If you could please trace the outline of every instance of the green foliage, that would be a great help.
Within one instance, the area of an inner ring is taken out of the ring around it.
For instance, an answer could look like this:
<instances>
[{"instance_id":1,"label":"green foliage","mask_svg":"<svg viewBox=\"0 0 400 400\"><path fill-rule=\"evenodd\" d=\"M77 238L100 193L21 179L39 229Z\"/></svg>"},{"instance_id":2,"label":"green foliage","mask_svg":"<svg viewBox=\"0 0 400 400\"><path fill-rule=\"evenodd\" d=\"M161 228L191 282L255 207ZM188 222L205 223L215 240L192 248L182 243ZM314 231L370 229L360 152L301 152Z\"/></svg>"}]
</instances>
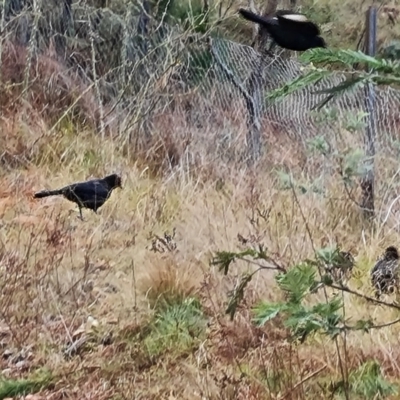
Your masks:
<instances>
[{"instance_id":1,"label":"green foliage","mask_svg":"<svg viewBox=\"0 0 400 400\"><path fill-rule=\"evenodd\" d=\"M283 303L273 303L261 302L253 308L254 313L255 315L254 320L256 324L260 326L264 326L268 322L276 317L281 313L287 311L287 306Z\"/></svg>"},{"instance_id":2,"label":"green foliage","mask_svg":"<svg viewBox=\"0 0 400 400\"><path fill-rule=\"evenodd\" d=\"M225 251L217 252L215 257L211 261L211 265L218 266L220 271L224 270L224 275L227 275L230 266L234 261L238 259L245 260L248 256L255 260L262 259L268 259L267 255L264 249L260 246L258 251L250 248L238 253Z\"/></svg>"},{"instance_id":3,"label":"green foliage","mask_svg":"<svg viewBox=\"0 0 400 400\"><path fill-rule=\"evenodd\" d=\"M324 107L324 108L317 110L312 110L311 113L315 122L323 126L328 123L330 124L338 121L338 120L340 116L338 108L334 107Z\"/></svg>"},{"instance_id":4,"label":"green foliage","mask_svg":"<svg viewBox=\"0 0 400 400\"><path fill-rule=\"evenodd\" d=\"M236 288L229 293L229 302L226 311L227 315L228 313L232 321L233 319L238 307L244 296L244 291L247 286L250 282L252 278L253 274L244 274Z\"/></svg>"},{"instance_id":5,"label":"green foliage","mask_svg":"<svg viewBox=\"0 0 400 400\"><path fill-rule=\"evenodd\" d=\"M317 108L321 108L327 104L332 99L366 84L381 85L396 85L400 84L400 67L399 63L386 59L382 59L369 56L360 51L341 49L337 50L326 48L309 49L301 55L301 60L309 65L304 68L304 74L285 84L281 87L269 92L267 98L269 100L281 100L287 95L318 83L324 78L332 74L332 65L336 65L345 70L342 72L350 72L345 80L335 86L317 91L314 93L323 93L328 95L324 100L317 105ZM315 67L314 64L324 65L322 68ZM355 64L359 67L357 69L353 68ZM330 69L324 66L328 65Z\"/></svg>"},{"instance_id":6,"label":"green foliage","mask_svg":"<svg viewBox=\"0 0 400 400\"><path fill-rule=\"evenodd\" d=\"M303 299L308 292L311 288L315 287L316 283L315 277L316 275L316 271L314 267L307 263L304 263L297 265L286 273L277 275L276 280L280 289L285 292L286 292L287 296L288 302L294 304L300 304Z\"/></svg>"},{"instance_id":7,"label":"green foliage","mask_svg":"<svg viewBox=\"0 0 400 400\"><path fill-rule=\"evenodd\" d=\"M308 192L318 193L322 193L323 191L318 180L318 179L311 183L305 182L302 183L295 181L292 175L282 170L277 170L276 173L277 174L281 190L286 190L295 189L299 190L302 195Z\"/></svg>"},{"instance_id":8,"label":"green foliage","mask_svg":"<svg viewBox=\"0 0 400 400\"><path fill-rule=\"evenodd\" d=\"M349 112L344 120L345 121L344 126L345 129L351 132L355 132L360 131L366 128L367 124L367 120L366 119L369 115L369 113L361 111L355 114L353 112Z\"/></svg>"},{"instance_id":9,"label":"green foliage","mask_svg":"<svg viewBox=\"0 0 400 400\"><path fill-rule=\"evenodd\" d=\"M370 329L373 328L373 322L370 320L358 320L357 322L356 320L355 327L354 325L355 330L359 330L365 332L365 333L369 332Z\"/></svg>"},{"instance_id":10,"label":"green foliage","mask_svg":"<svg viewBox=\"0 0 400 400\"><path fill-rule=\"evenodd\" d=\"M313 66L309 66L306 70L305 68L306 74L297 78L281 87L269 92L266 97L267 101L280 100L290 94L302 89L312 84L316 84L322 80L322 79L331 74L331 72L326 70L321 69L317 69Z\"/></svg>"},{"instance_id":11,"label":"green foliage","mask_svg":"<svg viewBox=\"0 0 400 400\"><path fill-rule=\"evenodd\" d=\"M376 361L369 361L362 365L354 372L350 374L350 380L352 391L366 399L372 399L385 398L388 396L396 393L395 386L387 382L383 377L380 366Z\"/></svg>"},{"instance_id":12,"label":"green foliage","mask_svg":"<svg viewBox=\"0 0 400 400\"><path fill-rule=\"evenodd\" d=\"M148 352L152 357L160 354L167 350L172 350L178 353L188 351L200 341L205 332L206 321L198 300L194 298L187 298L181 302L177 302L172 304L165 304L157 310L153 321L150 325L150 330L144 341L145 346Z\"/></svg>"},{"instance_id":13,"label":"green foliage","mask_svg":"<svg viewBox=\"0 0 400 400\"><path fill-rule=\"evenodd\" d=\"M332 247L327 247L321 248L316 250L316 257L318 261L322 261L324 263L334 265L338 265L342 262L342 258L340 253L340 249L336 246L330 246Z\"/></svg>"},{"instance_id":14,"label":"green foliage","mask_svg":"<svg viewBox=\"0 0 400 400\"><path fill-rule=\"evenodd\" d=\"M357 178L364 177L372 167L372 165L365 162L366 158L364 153L361 149L356 149L346 153L345 155L341 156L341 174L343 179L345 183L350 185L353 184L353 178L355 177Z\"/></svg>"},{"instance_id":15,"label":"green foliage","mask_svg":"<svg viewBox=\"0 0 400 400\"><path fill-rule=\"evenodd\" d=\"M233 319L239 305L244 296L245 289L252 279L252 278L260 269L272 269L284 271L282 267L276 263L272 262L265 249L260 245L258 249L254 249L250 248L238 253L222 251L221 252L217 252L215 257L213 257L210 263L212 265L218 266L220 271L224 271L224 275L227 275L230 267L233 262L237 260L242 260L257 265L258 269L251 273L244 274L237 285L229 294L229 301L226 312ZM273 265L265 265L270 262ZM267 262L262 264L262 261Z\"/></svg>"},{"instance_id":16,"label":"green foliage","mask_svg":"<svg viewBox=\"0 0 400 400\"><path fill-rule=\"evenodd\" d=\"M91 168L95 166L100 163L101 160L100 159L98 152L97 152L93 149L89 149L84 152L82 163L87 168Z\"/></svg>"},{"instance_id":17,"label":"green foliage","mask_svg":"<svg viewBox=\"0 0 400 400\"><path fill-rule=\"evenodd\" d=\"M359 178L364 178L373 167L373 163L366 157L364 151L359 148L349 148L344 151L339 151L335 146L331 144L329 136L325 135L320 135L312 138L307 141L307 147L310 155L319 155L325 157L324 164L327 160L335 168L346 187L355 185ZM361 111L357 113L351 112L339 115L337 107L325 107L321 109L313 111L313 117L317 123L323 124L330 123L338 125L338 129L344 129L350 132L357 132L366 128L368 113ZM280 188L284 190L297 188L303 194L308 192L319 193L324 193L324 184L318 181L318 179L310 184L309 181L303 182L296 181L291 174L283 170L277 170Z\"/></svg>"},{"instance_id":18,"label":"green foliage","mask_svg":"<svg viewBox=\"0 0 400 400\"><path fill-rule=\"evenodd\" d=\"M317 136L307 141L308 148L317 152L324 155L328 155L331 151L330 145L329 144L325 138L325 137L321 136Z\"/></svg>"},{"instance_id":19,"label":"green foliage","mask_svg":"<svg viewBox=\"0 0 400 400\"><path fill-rule=\"evenodd\" d=\"M321 331L329 336L334 337L340 333L340 327L343 323L343 318L340 312L342 308L342 301L339 297L334 297L325 303L319 303L310 307L305 304L305 300L308 294L314 291L319 282L315 279L316 271L313 265L307 263L303 263L294 267L284 274L280 274L275 278L279 287L285 294L286 301L281 303L273 303L263 302L254 308L254 321L261 326L267 322L278 316L282 316L284 321L284 325L289 328L294 337L303 341L310 335Z\"/></svg>"},{"instance_id":20,"label":"green foliage","mask_svg":"<svg viewBox=\"0 0 400 400\"><path fill-rule=\"evenodd\" d=\"M311 49L305 52L301 56L301 60L306 63L325 64L330 64L337 63L342 65L345 67L352 67L356 64L364 66L364 68L370 68L375 72L379 72L396 76L400 76L400 65L397 63L390 60L377 58L367 55L360 51L356 51L348 49L340 49L338 50L326 48L317 48L315 49Z\"/></svg>"},{"instance_id":21,"label":"green foliage","mask_svg":"<svg viewBox=\"0 0 400 400\"><path fill-rule=\"evenodd\" d=\"M205 33L209 28L209 24L210 10L204 7L204 4L202 0L188 0L184 1L180 0L174 2L174 6L173 15L175 19L179 20L184 29L189 30L189 29L200 33Z\"/></svg>"},{"instance_id":22,"label":"green foliage","mask_svg":"<svg viewBox=\"0 0 400 400\"><path fill-rule=\"evenodd\" d=\"M339 298L334 298L325 303L321 303L309 308L302 305L290 309L286 317L285 324L291 331L294 337L299 339L302 343L310 335L320 332L328 335L332 338L336 337L340 332L340 324L343 318L338 313L342 308L342 300Z\"/></svg>"},{"instance_id":23,"label":"green foliage","mask_svg":"<svg viewBox=\"0 0 400 400\"><path fill-rule=\"evenodd\" d=\"M260 378L259 378L264 384L268 389L270 393L270 398L280 398L281 394L287 389L289 382L292 382L295 377L291 373L288 369L283 366L280 369L277 365L275 368L272 368L266 371L262 371ZM271 396L273 394L276 396Z\"/></svg>"},{"instance_id":24,"label":"green foliage","mask_svg":"<svg viewBox=\"0 0 400 400\"><path fill-rule=\"evenodd\" d=\"M318 110L313 110L311 113L315 122L321 125L329 124L333 124L339 122L339 126L346 130L350 132L356 132L361 130L365 128L367 124L366 118L370 115L366 112L360 111L355 114L354 111L344 112L340 113L336 107L325 107ZM324 137L323 140L327 140Z\"/></svg>"},{"instance_id":25,"label":"green foliage","mask_svg":"<svg viewBox=\"0 0 400 400\"><path fill-rule=\"evenodd\" d=\"M161 19L164 15L164 17L169 17L170 14L173 9L175 1L173 0L153 0L152 3L152 12L157 19Z\"/></svg>"},{"instance_id":26,"label":"green foliage","mask_svg":"<svg viewBox=\"0 0 400 400\"><path fill-rule=\"evenodd\" d=\"M365 152L359 148L349 148L344 151L339 150L329 142L329 136L321 135L308 140L307 144L309 150L313 153L319 154L325 158L324 162L328 161L334 166L345 186L352 187L358 183L359 178L364 178L373 167L373 163L365 156ZM336 124L339 120L338 129L344 129L349 132L356 132L363 131L367 124L368 113L361 111L357 113L352 112L348 112L339 116L337 108L326 107L317 111L313 111L313 117L318 123L322 124L331 123Z\"/></svg>"},{"instance_id":27,"label":"green foliage","mask_svg":"<svg viewBox=\"0 0 400 400\"><path fill-rule=\"evenodd\" d=\"M163 19L170 23L178 23L183 29L203 33L207 32L209 28L209 21L212 11L202 0L159 0L154 6L154 11L158 20Z\"/></svg>"},{"instance_id":28,"label":"green foliage","mask_svg":"<svg viewBox=\"0 0 400 400\"><path fill-rule=\"evenodd\" d=\"M276 173L278 177L280 188L280 189L285 190L291 189L294 185L293 179L292 175L282 170L277 170Z\"/></svg>"},{"instance_id":29,"label":"green foliage","mask_svg":"<svg viewBox=\"0 0 400 400\"><path fill-rule=\"evenodd\" d=\"M363 77L357 77L351 76L350 78L333 87L322 89L314 92L314 94L329 94L323 101L318 104L316 108L320 109L324 106L330 101L346 93L348 93L352 90L354 90L364 86L365 82Z\"/></svg>"},{"instance_id":30,"label":"green foliage","mask_svg":"<svg viewBox=\"0 0 400 400\"><path fill-rule=\"evenodd\" d=\"M350 373L349 380L351 393L358 396L363 399L384 399L391 395L397 394L397 387L384 379L380 366L376 361L367 361L354 371ZM343 385L338 385L338 392L343 394Z\"/></svg>"},{"instance_id":31,"label":"green foliage","mask_svg":"<svg viewBox=\"0 0 400 400\"><path fill-rule=\"evenodd\" d=\"M392 40L388 45L383 48L382 53L383 57L391 60L396 61L400 60L400 41L396 40Z\"/></svg>"},{"instance_id":32,"label":"green foliage","mask_svg":"<svg viewBox=\"0 0 400 400\"><path fill-rule=\"evenodd\" d=\"M46 370L38 370L32 377L25 379L6 379L0 376L0 400L2 399L35 393L39 391L44 388L48 387L52 382L53 378L52 374Z\"/></svg>"},{"instance_id":33,"label":"green foliage","mask_svg":"<svg viewBox=\"0 0 400 400\"><path fill-rule=\"evenodd\" d=\"M396 152L397 157L400 157L400 140L394 139L391 144L393 148Z\"/></svg>"},{"instance_id":34,"label":"green foliage","mask_svg":"<svg viewBox=\"0 0 400 400\"><path fill-rule=\"evenodd\" d=\"M274 304L262 303L253 309L254 313L254 320L259 326L263 326L267 322L278 316L282 316L285 327L289 328L294 338L298 339L302 342L309 336L318 332L329 335L332 338L336 337L342 330L343 317L340 313L342 309L342 300L338 296L325 303L320 303L308 308L305 304L288 303Z\"/></svg>"},{"instance_id":35,"label":"green foliage","mask_svg":"<svg viewBox=\"0 0 400 400\"><path fill-rule=\"evenodd\" d=\"M348 331L358 331L367 332L371 329L380 327L374 325L371 320L359 320L351 325L344 318L345 313L342 297L337 294L329 295L325 290L325 299L321 302L314 297L318 290L325 287L332 287L338 290L343 290L362 297L364 296L347 288L342 281L335 278L332 271L337 269L345 273L351 270L354 262L350 254L340 250L337 246L316 249L315 260L307 260L288 269L281 267L268 257L264 250L260 253L253 249L249 249L239 253L229 252L219 252L212 262L220 267L221 271L226 275L232 262L238 258L256 264L260 267L250 274L245 274L231 293L227 311L233 319L238 307L244 296L244 290L251 280L253 275L265 268L274 269L280 272L275 278L278 287L282 292L284 300L279 302L260 301L253 309L254 315L253 319L256 324L261 326L278 317L289 330L294 338L302 342L309 336L317 333L326 335L333 339L339 335ZM258 264L253 260L264 259L276 267L274 268L269 267ZM251 255L250 259L245 257Z\"/></svg>"}]
</instances>

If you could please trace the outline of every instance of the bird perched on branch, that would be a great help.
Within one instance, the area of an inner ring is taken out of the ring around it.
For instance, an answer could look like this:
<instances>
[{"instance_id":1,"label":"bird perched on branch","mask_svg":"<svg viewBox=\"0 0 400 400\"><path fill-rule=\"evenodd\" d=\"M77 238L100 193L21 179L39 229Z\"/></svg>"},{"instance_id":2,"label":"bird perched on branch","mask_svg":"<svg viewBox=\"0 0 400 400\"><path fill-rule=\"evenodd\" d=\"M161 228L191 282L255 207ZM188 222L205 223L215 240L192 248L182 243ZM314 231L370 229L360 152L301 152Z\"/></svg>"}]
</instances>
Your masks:
<instances>
[{"instance_id":1,"label":"bird perched on branch","mask_svg":"<svg viewBox=\"0 0 400 400\"><path fill-rule=\"evenodd\" d=\"M237 11L246 19L259 24L266 29L276 44L283 48L296 51L304 51L311 48L326 47L326 44L324 40L320 35L320 29L316 24L308 20L305 15L285 10L280 10L270 17L265 17L255 14L250 11L241 8Z\"/></svg>"},{"instance_id":2,"label":"bird perched on branch","mask_svg":"<svg viewBox=\"0 0 400 400\"><path fill-rule=\"evenodd\" d=\"M106 202L115 188L120 187L121 189L121 178L117 174L113 174L100 179L95 179L83 182L77 182L59 189L53 190L45 190L34 193L34 198L42 198L57 195L62 195L68 200L77 204L79 208L80 217L83 221L82 212L82 208L87 208L92 210L96 213L99 208Z\"/></svg>"},{"instance_id":3,"label":"bird perched on branch","mask_svg":"<svg viewBox=\"0 0 400 400\"><path fill-rule=\"evenodd\" d=\"M375 294L378 299L382 293L392 293L398 288L399 282L399 254L397 248L393 246L389 246L385 251L383 255L379 257L376 263L371 271L371 280L373 285L376 290Z\"/></svg>"}]
</instances>

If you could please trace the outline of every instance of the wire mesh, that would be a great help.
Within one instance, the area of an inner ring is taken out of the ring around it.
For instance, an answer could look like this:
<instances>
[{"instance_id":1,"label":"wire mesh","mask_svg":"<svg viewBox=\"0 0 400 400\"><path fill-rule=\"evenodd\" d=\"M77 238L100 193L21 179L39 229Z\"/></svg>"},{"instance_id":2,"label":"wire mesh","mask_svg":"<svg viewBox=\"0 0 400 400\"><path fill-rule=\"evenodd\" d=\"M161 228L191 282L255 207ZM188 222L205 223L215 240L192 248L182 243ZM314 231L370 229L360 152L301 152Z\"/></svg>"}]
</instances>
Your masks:
<instances>
[{"instance_id":1,"label":"wire mesh","mask_svg":"<svg viewBox=\"0 0 400 400\"><path fill-rule=\"evenodd\" d=\"M183 116L181 120L176 116L175 130L195 131L199 142L211 150L215 148L214 143L222 141L225 147L244 138L234 133L245 131L247 111L244 93L251 94L251 81L255 72L261 68L262 73L258 85L264 143L268 143L267 133L272 129L304 143L317 135L338 141L337 134L343 121L353 122L365 118L365 90L360 87L329 102L321 112L312 111L327 95L315 92L336 85L344 80L344 74L335 73L314 85L288 95L280 101L270 102L266 98L268 93L301 75L304 67L295 57L288 57L284 52L268 58L249 47L229 40L213 38L185 31L162 20L155 22L141 5L130 5L124 13L106 8L97 8L82 1L69 1L13 0L6 3L5 27L2 38L23 47L36 47L29 54L51 56L65 66L66 73L75 72L87 87L94 83L92 107L105 107L104 113L94 112L105 127L118 126L120 132L129 133L133 128L152 121L162 114L181 112ZM398 144L400 93L396 88L376 88L376 124L377 150L398 153ZM355 141L362 142L362 130L358 130ZM39 18L33 11L39 10ZM184 125L179 129L179 120ZM209 146L205 145L206 140L211 142Z\"/></svg>"}]
</instances>

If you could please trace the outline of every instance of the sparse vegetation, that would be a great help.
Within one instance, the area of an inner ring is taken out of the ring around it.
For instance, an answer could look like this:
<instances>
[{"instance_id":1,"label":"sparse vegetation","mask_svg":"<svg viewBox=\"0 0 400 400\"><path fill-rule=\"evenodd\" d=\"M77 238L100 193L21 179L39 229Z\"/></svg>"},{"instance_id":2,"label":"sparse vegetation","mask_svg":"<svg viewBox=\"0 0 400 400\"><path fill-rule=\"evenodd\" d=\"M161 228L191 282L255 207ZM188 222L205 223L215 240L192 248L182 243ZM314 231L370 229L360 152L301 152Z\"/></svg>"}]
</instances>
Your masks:
<instances>
[{"instance_id":1,"label":"sparse vegetation","mask_svg":"<svg viewBox=\"0 0 400 400\"><path fill-rule=\"evenodd\" d=\"M193 298L187 298L180 302L175 302L171 304L165 303L160 307L159 305L152 322L149 333L144 340L144 344L148 352L152 356L157 356L167 351L171 354L175 353L177 354L189 352L205 338L205 320L201 310L201 306L197 300Z\"/></svg>"},{"instance_id":2,"label":"sparse vegetation","mask_svg":"<svg viewBox=\"0 0 400 400\"><path fill-rule=\"evenodd\" d=\"M18 396L23 395L25 396L39 391L48 388L51 384L51 377L48 373L43 376L38 376L33 378L27 379L0 379L0 399L4 399Z\"/></svg>"},{"instance_id":3,"label":"sparse vegetation","mask_svg":"<svg viewBox=\"0 0 400 400\"><path fill-rule=\"evenodd\" d=\"M208 46L207 36L251 41L245 26L235 15L238 2L177 1L150 1L150 21L141 7L121 1L74 1L71 20L59 27L57 16L68 11L68 2L27 2L12 0L13 9L0 22L3 39L1 43L0 196L0 398L63 399L147 399L299 399L314 398L389 399L398 397L400 381L398 323L400 310L395 293L375 299L369 272L379 254L390 245L398 245L398 143L391 143L390 151L381 146L375 161L375 221L366 223L360 210L358 181L367 173L362 138L366 114L356 108L345 110L329 104L311 113L319 131L304 138L293 135L285 117L278 123L269 117L262 120L262 135L267 144L257 166L249 168L246 157L246 110L236 92L216 79L213 58ZM56 187L112 173L121 174L123 190L114 193L97 214L89 213L80 221L75 205L56 197L35 201L31 195L39 189ZM364 17L352 2L303 1L298 5L322 26L328 43L347 43L354 50ZM354 265L342 275L335 272L343 266L343 250L354 256ZM380 61L374 65L394 79L398 66ZM236 66L238 76L248 68L233 57L225 62ZM222 61L232 48L232 42L218 48ZM381 34L396 38L396 26L382 29ZM326 123L335 124L334 135L324 134ZM51 10L53 21L48 27L46 17ZM241 48L240 57L252 55ZM352 60L358 53L346 53ZM285 104L291 112L294 103Z\"/></svg>"}]
</instances>

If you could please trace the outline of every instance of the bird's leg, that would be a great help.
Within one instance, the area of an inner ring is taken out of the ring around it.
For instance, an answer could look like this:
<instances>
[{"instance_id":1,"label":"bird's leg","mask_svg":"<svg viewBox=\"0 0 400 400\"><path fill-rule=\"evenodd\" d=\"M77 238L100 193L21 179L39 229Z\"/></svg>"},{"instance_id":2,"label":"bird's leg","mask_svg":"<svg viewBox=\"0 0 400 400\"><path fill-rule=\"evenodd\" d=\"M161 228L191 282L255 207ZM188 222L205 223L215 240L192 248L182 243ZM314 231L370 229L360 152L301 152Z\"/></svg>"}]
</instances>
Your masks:
<instances>
[{"instance_id":1,"label":"bird's leg","mask_svg":"<svg viewBox=\"0 0 400 400\"><path fill-rule=\"evenodd\" d=\"M267 51L268 55L272 57L274 56L273 50L276 46L276 42L272 39L271 38L271 42L268 50Z\"/></svg>"},{"instance_id":2,"label":"bird's leg","mask_svg":"<svg viewBox=\"0 0 400 400\"><path fill-rule=\"evenodd\" d=\"M79 218L83 221L84 221L82 213L82 208L79 206L80 217L77 218Z\"/></svg>"}]
</instances>

